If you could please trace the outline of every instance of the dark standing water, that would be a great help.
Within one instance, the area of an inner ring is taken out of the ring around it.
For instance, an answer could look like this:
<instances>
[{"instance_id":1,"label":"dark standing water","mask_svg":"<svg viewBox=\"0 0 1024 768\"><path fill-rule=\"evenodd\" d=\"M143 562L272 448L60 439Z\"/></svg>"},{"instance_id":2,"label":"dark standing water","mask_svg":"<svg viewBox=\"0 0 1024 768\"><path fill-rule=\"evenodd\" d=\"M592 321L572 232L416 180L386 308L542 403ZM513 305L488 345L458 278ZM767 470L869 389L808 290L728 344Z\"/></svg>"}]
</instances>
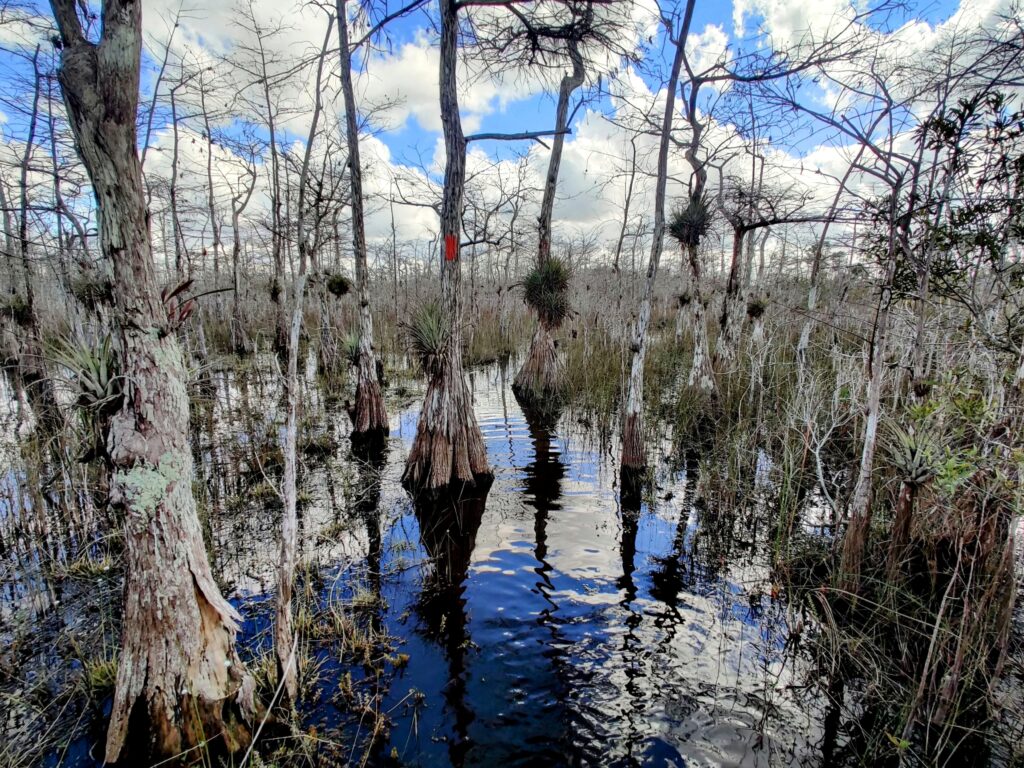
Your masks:
<instances>
[{"instance_id":1,"label":"dark standing water","mask_svg":"<svg viewBox=\"0 0 1024 768\"><path fill-rule=\"evenodd\" d=\"M371 500L362 510L368 522L364 553L349 549L356 566L381 593L380 623L403 640L400 650L410 659L389 686L381 706L395 721L382 755L397 754L403 764L431 766L588 765L782 765L820 762L819 712L808 714L787 688L794 680L784 606L765 597L771 592L763 538L752 509L750 519L719 520L701 504L696 464L677 472L659 463L654 501L623 508L620 502L616 457L568 415L553 430L528 420L510 393L508 371L496 367L472 374L476 411L496 477L484 504L467 500L456 510L417 510L397 482L416 428L417 405L398 414L393 425L393 446L380 478L380 496L356 485L356 496ZM408 706L421 693L422 707Z\"/></svg>"},{"instance_id":2,"label":"dark standing water","mask_svg":"<svg viewBox=\"0 0 1024 768\"><path fill-rule=\"evenodd\" d=\"M822 764L826 720L821 702L805 691L808 670L787 642L787 606L773 598L767 554L769 536L758 496L765 478L748 478L741 511L723 514L705 504L698 457L681 470L658 458L654 486L641 501L622 504L615 453L570 414L549 428L526 417L510 393L511 370L498 366L471 373L476 412L496 477L484 503L467 499L455 509L417 509L398 483L416 425L419 401L393 414L391 447L381 467L358 465L347 454L347 420L310 385L305 413L309 431L335 437L337 447L319 461L307 459L302 481L301 535L304 558L325 574L320 600L364 604L370 627L394 635L402 662L376 684L361 665L343 666L332 653L321 652L320 694L305 705L306 722L317 728L347 720L353 744L369 727L343 712L334 691L348 672L391 720L387 740L369 755L368 762L431 766L651 765L736 766ZM198 464L210 517L216 571L247 617L247 644L265 646L278 514L274 501L261 492L257 445L274 443L277 391L271 375L241 377L223 372L194 417ZM51 586L26 573L3 601L7 615L58 616L63 627L93 620L88 613L47 604ZM49 761L90 766L89 748L102 734L102 728ZM48 664L45 649L35 661Z\"/></svg>"}]
</instances>

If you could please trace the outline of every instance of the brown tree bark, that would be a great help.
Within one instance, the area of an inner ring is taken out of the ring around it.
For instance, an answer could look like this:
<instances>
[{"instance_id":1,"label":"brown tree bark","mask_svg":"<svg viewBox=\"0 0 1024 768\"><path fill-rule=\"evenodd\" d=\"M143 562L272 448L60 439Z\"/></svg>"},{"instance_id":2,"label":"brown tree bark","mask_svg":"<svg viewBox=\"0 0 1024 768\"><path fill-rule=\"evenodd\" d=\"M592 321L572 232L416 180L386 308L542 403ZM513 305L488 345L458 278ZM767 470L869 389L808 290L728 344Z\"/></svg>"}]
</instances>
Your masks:
<instances>
[{"instance_id":1,"label":"brown tree bark","mask_svg":"<svg viewBox=\"0 0 1024 768\"><path fill-rule=\"evenodd\" d=\"M352 441L362 447L379 450L385 443L389 429L380 382L377 375L377 358L373 346L373 321L369 301L367 249L365 231L361 166L356 107L351 72L351 51L349 45L347 21L347 0L337 0L341 81L345 108L346 135L348 148L351 197L353 249L354 254L357 298L359 311L359 341L355 401L352 413L353 428Z\"/></svg>"},{"instance_id":2,"label":"brown tree bark","mask_svg":"<svg viewBox=\"0 0 1024 768\"><path fill-rule=\"evenodd\" d=\"M126 567L122 639L114 700L107 737L105 761L117 762L128 744L135 764L184 753L219 734L220 745L232 752L244 746L252 737L243 720L253 714L253 685L233 646L240 616L221 594L211 572L192 493L192 456L188 441L189 405L184 364L173 326L178 310L161 303L153 263L136 133L141 47L141 4L127 0L106 0L102 6L102 33L95 44L85 37L74 0L53 0L51 4L61 36L62 54L58 76L79 152L92 182L99 208L101 250L111 263L115 286L115 308L125 392L120 409L112 420L108 442L112 470L110 497L126 521Z\"/></svg>"},{"instance_id":3,"label":"brown tree bark","mask_svg":"<svg viewBox=\"0 0 1024 768\"><path fill-rule=\"evenodd\" d=\"M459 113L456 65L457 61L458 3L454 0L441 0L440 69L440 103L446 154L446 162L441 214L440 263L442 309L449 332L438 362L428 374L429 381L414 440L403 475L403 484L412 491L438 492L450 486L489 480L492 476L487 460L483 439L473 411L472 398L463 373L462 348L460 270L460 235L462 228L462 202L465 180L466 144Z\"/></svg>"}]
</instances>

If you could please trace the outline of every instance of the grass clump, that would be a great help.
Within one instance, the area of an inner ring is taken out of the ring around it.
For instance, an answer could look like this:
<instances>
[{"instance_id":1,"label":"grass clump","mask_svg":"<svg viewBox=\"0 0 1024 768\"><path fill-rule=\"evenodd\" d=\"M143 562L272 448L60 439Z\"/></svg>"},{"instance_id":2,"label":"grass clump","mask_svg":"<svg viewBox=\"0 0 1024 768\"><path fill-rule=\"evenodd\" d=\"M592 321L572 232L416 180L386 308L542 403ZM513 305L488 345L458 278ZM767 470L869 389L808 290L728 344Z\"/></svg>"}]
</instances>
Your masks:
<instances>
[{"instance_id":1,"label":"grass clump","mask_svg":"<svg viewBox=\"0 0 1024 768\"><path fill-rule=\"evenodd\" d=\"M83 662L83 674L82 681L90 698L94 701L98 702L113 693L116 683L118 664L118 658L116 654L109 656L101 656L96 658L88 659Z\"/></svg>"},{"instance_id":2,"label":"grass clump","mask_svg":"<svg viewBox=\"0 0 1024 768\"><path fill-rule=\"evenodd\" d=\"M556 327L562 323L570 312L569 291L571 272L567 264L561 259L552 257L532 269L523 280L524 302L536 312L543 322Z\"/></svg>"}]
</instances>

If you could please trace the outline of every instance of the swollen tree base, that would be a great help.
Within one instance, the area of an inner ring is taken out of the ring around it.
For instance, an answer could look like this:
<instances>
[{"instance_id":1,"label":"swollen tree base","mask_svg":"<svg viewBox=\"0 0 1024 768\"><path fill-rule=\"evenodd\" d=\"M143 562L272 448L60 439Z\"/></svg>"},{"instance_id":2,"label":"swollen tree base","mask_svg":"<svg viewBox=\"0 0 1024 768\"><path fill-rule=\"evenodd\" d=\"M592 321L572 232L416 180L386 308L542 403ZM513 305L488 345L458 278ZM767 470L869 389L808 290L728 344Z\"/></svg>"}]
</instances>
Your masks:
<instances>
[{"instance_id":1,"label":"swollen tree base","mask_svg":"<svg viewBox=\"0 0 1024 768\"><path fill-rule=\"evenodd\" d=\"M220 593L211 572L192 492L192 456L187 441L188 399L181 356L173 335L162 337L130 330L122 336L127 369L134 371L132 390L122 409L112 419L108 442L112 470L110 503L124 514L126 529L126 577L120 658L106 747L106 762L147 763L205 747L231 754L247 746L252 736L247 725L255 717L254 683L238 656L234 643L241 617ZM151 432L142 431L134 404L142 403Z\"/></svg>"},{"instance_id":2,"label":"swollen tree base","mask_svg":"<svg viewBox=\"0 0 1024 768\"><path fill-rule=\"evenodd\" d=\"M421 412L414 442L406 463L401 484L414 495L434 495L450 488L489 485L493 476L488 464L482 436L473 411L471 396L463 375L458 355L447 350L441 357L431 375Z\"/></svg>"},{"instance_id":3,"label":"swollen tree base","mask_svg":"<svg viewBox=\"0 0 1024 768\"><path fill-rule=\"evenodd\" d=\"M389 425L378 375L377 361L375 355L361 344L357 373L355 402L348 412L353 424L351 439L353 450L358 454L373 455L382 453L386 447L389 430Z\"/></svg>"},{"instance_id":4,"label":"swollen tree base","mask_svg":"<svg viewBox=\"0 0 1024 768\"><path fill-rule=\"evenodd\" d=\"M519 402L535 409L542 409L558 407L564 396L564 370L558 358L556 342L544 322L538 322L537 329L532 338L528 354L512 385L513 392Z\"/></svg>"}]
</instances>

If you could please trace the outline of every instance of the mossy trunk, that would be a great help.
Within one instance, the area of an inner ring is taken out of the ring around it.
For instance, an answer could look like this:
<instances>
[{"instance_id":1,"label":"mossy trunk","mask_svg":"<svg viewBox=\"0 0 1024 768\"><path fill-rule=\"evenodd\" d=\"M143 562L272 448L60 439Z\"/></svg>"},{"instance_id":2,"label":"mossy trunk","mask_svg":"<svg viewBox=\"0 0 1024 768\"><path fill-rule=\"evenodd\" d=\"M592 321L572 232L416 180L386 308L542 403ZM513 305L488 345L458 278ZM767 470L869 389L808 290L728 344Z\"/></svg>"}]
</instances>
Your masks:
<instances>
[{"instance_id":1,"label":"mossy trunk","mask_svg":"<svg viewBox=\"0 0 1024 768\"><path fill-rule=\"evenodd\" d=\"M233 646L241 617L219 592L209 565L192 490L193 466L188 437L189 403L184 362L168 312L160 300L150 246L149 227L136 140L136 118L141 56L141 3L109 0L103 4L102 32L96 44L86 39L74 0L55 0L53 7L63 43L59 77L77 146L99 202L99 230L102 253L111 262L114 278L114 305L125 386L123 402L111 421L107 448L111 465L110 502L125 519L125 575L123 625L117 677L104 760L148 764L208 744L212 750L237 751L251 741L246 719L253 717L252 683Z\"/></svg>"}]
</instances>

